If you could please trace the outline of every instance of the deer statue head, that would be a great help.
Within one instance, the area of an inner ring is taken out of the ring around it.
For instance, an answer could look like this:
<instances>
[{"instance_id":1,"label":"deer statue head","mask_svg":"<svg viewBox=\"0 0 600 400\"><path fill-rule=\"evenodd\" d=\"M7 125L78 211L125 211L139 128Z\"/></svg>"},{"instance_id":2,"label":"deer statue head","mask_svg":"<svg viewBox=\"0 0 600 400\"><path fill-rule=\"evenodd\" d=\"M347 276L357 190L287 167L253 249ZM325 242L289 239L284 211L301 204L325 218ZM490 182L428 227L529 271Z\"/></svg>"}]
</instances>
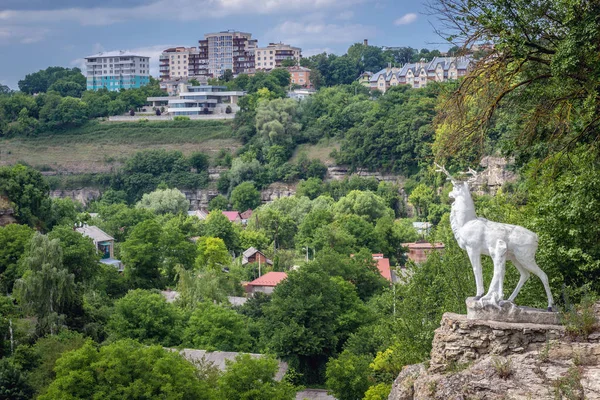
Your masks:
<instances>
[{"instance_id":1,"label":"deer statue head","mask_svg":"<svg viewBox=\"0 0 600 400\"><path fill-rule=\"evenodd\" d=\"M453 190L449 193L449 197L456 200L463 198L470 198L469 184L474 182L477 176L477 172L470 168L469 168L468 172L461 172L458 174L464 175L468 174L473 176L466 180L460 180L455 178L446 170L444 166L440 166L439 164L435 163L436 168L437 166L436 172L440 172L444 173L451 182L453 186Z\"/></svg>"}]
</instances>

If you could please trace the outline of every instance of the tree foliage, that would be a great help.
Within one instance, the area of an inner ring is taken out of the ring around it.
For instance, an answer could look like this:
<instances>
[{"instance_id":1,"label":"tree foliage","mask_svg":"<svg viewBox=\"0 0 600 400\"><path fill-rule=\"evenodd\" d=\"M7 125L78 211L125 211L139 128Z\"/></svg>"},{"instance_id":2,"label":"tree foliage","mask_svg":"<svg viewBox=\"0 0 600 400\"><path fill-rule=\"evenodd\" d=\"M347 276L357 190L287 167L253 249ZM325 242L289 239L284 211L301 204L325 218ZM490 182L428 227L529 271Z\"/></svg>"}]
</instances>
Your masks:
<instances>
[{"instance_id":1,"label":"tree foliage","mask_svg":"<svg viewBox=\"0 0 600 400\"><path fill-rule=\"evenodd\" d=\"M37 317L37 330L39 334L54 333L61 327L64 317L63 312L69 303L74 300L75 289L74 275L68 272L63 263L63 253L58 239L51 240L46 236L38 233L31 240L29 251L23 262L26 270L22 278L15 282L15 296L25 311Z\"/></svg>"},{"instance_id":2,"label":"tree foliage","mask_svg":"<svg viewBox=\"0 0 600 400\"><path fill-rule=\"evenodd\" d=\"M43 400L47 400L60 398L79 399L111 399L160 398L177 400L190 399L212 399L211 389L202 381L197 376L195 367L175 352L166 350L159 346L146 346L127 338L97 349L90 340L80 349L64 354L56 363L56 378L49 387L47 393L39 397Z\"/></svg>"},{"instance_id":3,"label":"tree foliage","mask_svg":"<svg viewBox=\"0 0 600 400\"><path fill-rule=\"evenodd\" d=\"M181 317L180 313L172 304L168 303L162 295L144 290L137 289L127 293L124 297L116 301L112 314L108 322L107 328L113 337L118 339L129 338L148 344L160 344L164 346L172 346L180 343Z\"/></svg>"},{"instance_id":4,"label":"tree foliage","mask_svg":"<svg viewBox=\"0 0 600 400\"><path fill-rule=\"evenodd\" d=\"M148 209L157 214L164 214L168 213L175 214L185 213L189 208L189 202L184 194L177 189L158 189L150 193L144 194L141 200L135 205L139 208L143 208Z\"/></svg>"}]
</instances>

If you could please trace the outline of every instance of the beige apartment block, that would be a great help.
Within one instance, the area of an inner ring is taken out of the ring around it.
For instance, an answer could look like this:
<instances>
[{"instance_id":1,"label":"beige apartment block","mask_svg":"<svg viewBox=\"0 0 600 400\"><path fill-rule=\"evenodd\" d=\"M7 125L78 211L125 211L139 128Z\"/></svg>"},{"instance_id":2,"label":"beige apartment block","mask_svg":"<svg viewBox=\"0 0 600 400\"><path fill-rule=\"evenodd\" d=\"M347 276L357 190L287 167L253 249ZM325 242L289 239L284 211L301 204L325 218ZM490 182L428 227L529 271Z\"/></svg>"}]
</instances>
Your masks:
<instances>
[{"instance_id":1,"label":"beige apartment block","mask_svg":"<svg viewBox=\"0 0 600 400\"><path fill-rule=\"evenodd\" d=\"M258 47L255 51L255 66L256 70L270 70L274 68L281 67L282 60L293 59L298 63L301 57L301 48L291 46L287 44L279 43L271 43L266 47Z\"/></svg>"}]
</instances>

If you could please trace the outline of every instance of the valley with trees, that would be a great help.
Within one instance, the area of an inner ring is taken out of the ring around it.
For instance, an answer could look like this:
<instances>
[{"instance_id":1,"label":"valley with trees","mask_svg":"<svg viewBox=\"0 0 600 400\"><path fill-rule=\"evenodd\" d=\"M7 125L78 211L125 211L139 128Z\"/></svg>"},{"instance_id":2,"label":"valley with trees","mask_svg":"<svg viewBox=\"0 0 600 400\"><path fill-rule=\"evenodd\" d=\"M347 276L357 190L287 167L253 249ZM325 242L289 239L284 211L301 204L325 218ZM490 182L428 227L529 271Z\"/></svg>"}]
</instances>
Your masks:
<instances>
[{"instance_id":1,"label":"valley with trees","mask_svg":"<svg viewBox=\"0 0 600 400\"><path fill-rule=\"evenodd\" d=\"M516 177L491 191L484 187L473 196L478 216L529 228L539 236L538 264L547 272L558 308L567 314L600 295L600 90L600 8L593 2L529 3L493 0L436 0L431 9L443 20L455 54L483 41L495 44L491 52L481 53L467 77L415 89L402 85L374 93L356 81L361 72L435 56L440 52L407 48L388 50L356 43L343 55L320 53L300 61L315 72L316 94L300 101L286 98L291 76L285 69L223 77L210 82L245 92L233 121L170 121L108 122L104 118L144 106L147 97L161 94L157 80L142 88L114 92L85 90L85 79L77 68L52 67L24 77L17 92L0 88L0 216L9 215L13 222L0 227L0 399L293 399L301 388L323 388L340 400L386 400L402 367L429 360L434 332L445 312L466 313L465 298L476 294L468 254L458 246L450 226L451 184L434 168L434 161L456 174L471 167L481 172L484 155L507 159L506 169ZM114 239L114 257L122 262L124 271L103 263L96 243L73 228L94 225ZM286 272L271 294L257 293L238 305L231 299L245 297L245 285L268 272ZM178 352L183 349L240 353L221 369L202 361L192 363ZM433 252L420 264L408 259L405 244L419 240L444 244L443 252ZM532 278L518 298L518 304L546 308L544 287ZM49 195L54 189L96 188L102 195L86 204ZM214 193L203 218L191 214L186 192L206 189ZM275 183L292 187L295 194L265 202L260 193ZM388 258L398 280L392 283L379 272L375 253ZM245 250L259 249L271 263L245 262ZM248 211L253 213L244 223L232 222L222 211ZM512 289L520 279L516 268L507 267L506 286ZM349 176L332 180L329 167L345 166ZM484 257L485 286L491 281L492 261ZM381 180L357 172L387 173L399 179ZM423 236L412 223L429 222L432 229ZM287 372L280 378L278 359L287 363Z\"/></svg>"}]
</instances>

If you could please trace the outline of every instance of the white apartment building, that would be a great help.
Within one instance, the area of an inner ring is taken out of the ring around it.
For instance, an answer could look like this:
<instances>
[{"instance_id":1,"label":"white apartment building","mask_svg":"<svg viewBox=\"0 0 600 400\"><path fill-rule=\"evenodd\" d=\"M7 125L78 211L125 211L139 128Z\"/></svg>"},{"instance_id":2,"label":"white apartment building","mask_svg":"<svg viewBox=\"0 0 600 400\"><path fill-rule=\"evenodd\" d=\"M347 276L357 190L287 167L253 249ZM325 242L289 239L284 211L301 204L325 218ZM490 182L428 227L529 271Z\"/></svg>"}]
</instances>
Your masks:
<instances>
[{"instance_id":1,"label":"white apartment building","mask_svg":"<svg viewBox=\"0 0 600 400\"><path fill-rule=\"evenodd\" d=\"M139 88L149 83L149 58L125 51L112 51L110 52L102 52L91 56L85 57L86 63L87 90L96 90L105 88L110 91L117 91L121 89Z\"/></svg>"},{"instance_id":2,"label":"white apartment building","mask_svg":"<svg viewBox=\"0 0 600 400\"><path fill-rule=\"evenodd\" d=\"M287 44L279 43L271 43L266 47L259 47L255 49L255 59L254 63L256 70L270 70L274 68L281 67L282 60L293 59L298 63L301 57L301 48L291 46Z\"/></svg>"}]
</instances>

